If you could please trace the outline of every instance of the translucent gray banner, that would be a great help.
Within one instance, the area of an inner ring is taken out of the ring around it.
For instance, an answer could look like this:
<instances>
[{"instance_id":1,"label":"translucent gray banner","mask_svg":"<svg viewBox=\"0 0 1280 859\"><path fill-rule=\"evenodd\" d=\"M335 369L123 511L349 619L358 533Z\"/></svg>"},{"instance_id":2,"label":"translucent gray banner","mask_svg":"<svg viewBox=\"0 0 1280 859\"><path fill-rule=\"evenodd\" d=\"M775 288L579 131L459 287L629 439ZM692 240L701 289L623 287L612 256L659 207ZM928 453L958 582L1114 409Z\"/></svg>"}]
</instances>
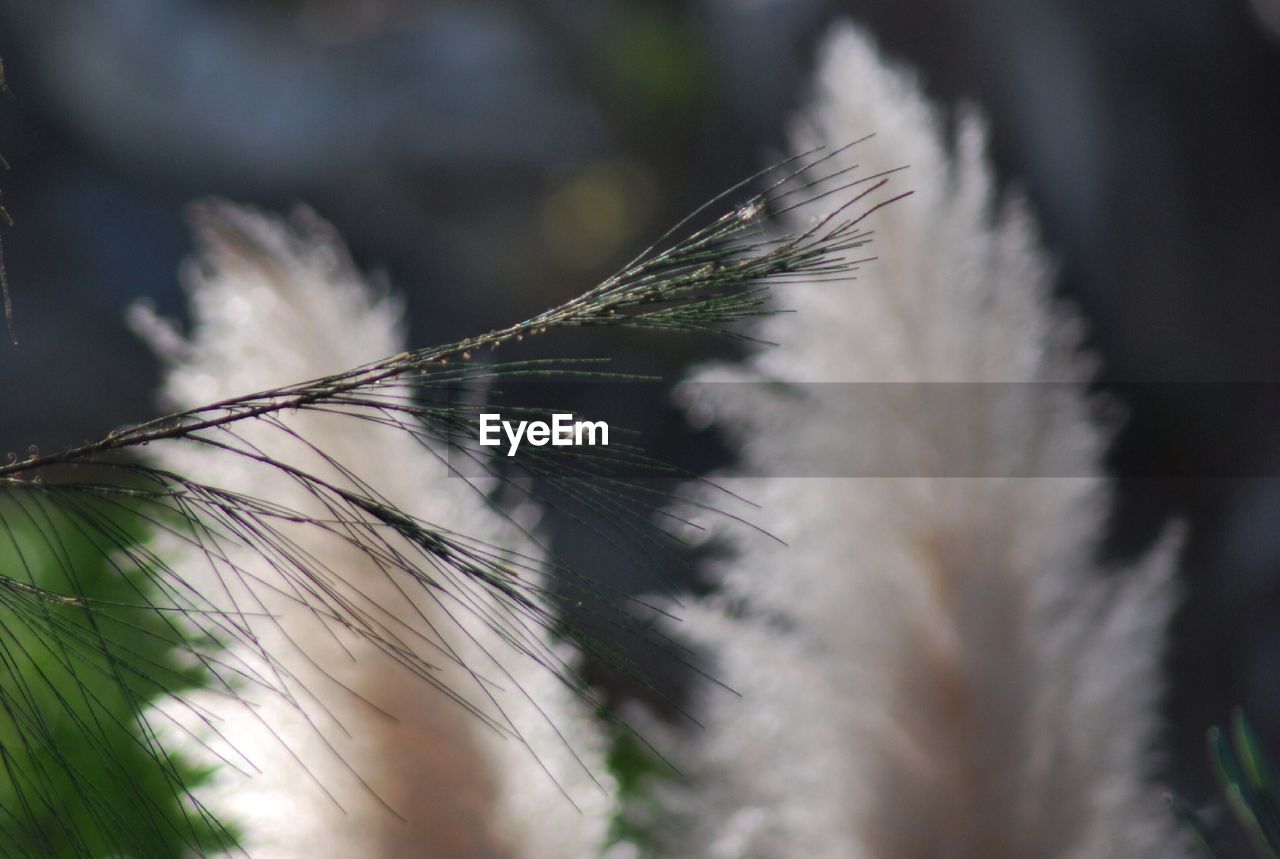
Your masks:
<instances>
[{"instance_id":1,"label":"translucent gray banner","mask_svg":"<svg viewBox=\"0 0 1280 859\"><path fill-rule=\"evenodd\" d=\"M1154 445L1151 451L1129 451L1121 477L1150 478L1274 477L1280 475L1280 384L1267 382L1117 383L1085 395L1075 383L818 383L696 382L677 385L611 379L596 381L496 383L483 397L450 394L449 462L458 476L474 476L513 469L562 478L679 478L710 469L750 477L945 477L1026 478L1092 476L1107 453L1112 437L1135 411L1149 421L1178 421L1178 439L1194 438L1194 446ZM1275 445L1258 445L1258 425L1274 427ZM1159 422L1141 435L1161 438Z\"/></svg>"}]
</instances>

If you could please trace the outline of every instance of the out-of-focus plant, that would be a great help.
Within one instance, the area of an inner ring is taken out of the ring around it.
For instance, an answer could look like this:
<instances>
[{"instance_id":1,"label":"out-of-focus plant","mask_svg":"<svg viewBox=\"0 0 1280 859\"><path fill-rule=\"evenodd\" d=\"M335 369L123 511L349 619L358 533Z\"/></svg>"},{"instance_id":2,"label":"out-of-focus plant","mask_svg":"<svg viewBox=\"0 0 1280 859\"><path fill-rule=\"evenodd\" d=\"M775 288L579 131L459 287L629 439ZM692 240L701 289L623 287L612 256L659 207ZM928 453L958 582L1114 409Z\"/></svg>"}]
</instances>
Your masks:
<instances>
[{"instance_id":1,"label":"out-of-focus plant","mask_svg":"<svg viewBox=\"0 0 1280 859\"><path fill-rule=\"evenodd\" d=\"M220 822L187 802L188 791L200 785L210 773L164 751L139 717L158 693L184 697L210 680L206 666L190 658L193 645L165 614L141 606L161 600L151 589L145 543L149 529L141 517L109 501L76 496L51 485L9 486L0 498L0 662L0 747L4 776L0 778L0 853L6 856L67 857L120 855L162 857L232 848L235 836Z\"/></svg>"},{"instance_id":2,"label":"out-of-focus plant","mask_svg":"<svg viewBox=\"0 0 1280 859\"><path fill-rule=\"evenodd\" d=\"M1209 752L1230 808L1243 829L1248 832L1257 850L1257 855L1269 859L1280 857L1280 801L1273 767L1255 732L1242 711L1235 711L1228 732L1214 726L1208 733ZM1206 855L1215 859L1227 859L1228 855L1217 847L1209 825L1186 802L1172 797L1169 803L1187 826Z\"/></svg>"},{"instance_id":3,"label":"out-of-focus plant","mask_svg":"<svg viewBox=\"0 0 1280 859\"><path fill-rule=\"evenodd\" d=\"M914 196L876 220L877 261L851 289L801 280L779 297L795 312L762 318L752 332L778 346L757 351L741 364L707 367L694 375L685 393L690 406L723 428L740 451L739 471L718 476L716 483L753 503L736 509L767 524L768 534L703 522L718 548L707 565L710 592L674 609L684 621L673 629L709 655L713 674L740 695L702 684L694 707L700 729L677 730L664 751L684 776L654 790L666 813L651 818L663 858L736 859L743 857L982 857L986 859L1167 859L1180 853L1181 834L1150 783L1176 540L1165 540L1132 569L1106 570L1096 560L1110 488L1101 464L1108 433L1086 389L1094 363L1080 352L1080 321L1053 300L1050 266L1024 201L1001 200L986 155L984 126L970 113L950 123L928 102L915 78L885 62L867 35L845 24L823 43L811 107L796 120L791 143L799 149L875 130L865 145L836 157L850 171L858 160L900 159L910 164ZM782 221L793 229L817 214L803 206Z\"/></svg>"}]
</instances>

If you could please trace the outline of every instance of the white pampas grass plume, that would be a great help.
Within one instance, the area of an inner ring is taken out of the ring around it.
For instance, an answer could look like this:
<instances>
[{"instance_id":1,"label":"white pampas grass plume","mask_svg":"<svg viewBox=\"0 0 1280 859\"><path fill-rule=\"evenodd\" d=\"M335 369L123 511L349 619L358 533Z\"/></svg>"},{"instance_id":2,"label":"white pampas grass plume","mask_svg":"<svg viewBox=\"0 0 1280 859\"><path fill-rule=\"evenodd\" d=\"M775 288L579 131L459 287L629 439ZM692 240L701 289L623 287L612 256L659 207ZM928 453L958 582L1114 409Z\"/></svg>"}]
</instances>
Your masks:
<instances>
[{"instance_id":1,"label":"white pampas grass plume","mask_svg":"<svg viewBox=\"0 0 1280 859\"><path fill-rule=\"evenodd\" d=\"M949 148L942 121L910 75L884 65L869 38L843 25L824 42L812 106L797 122L792 145L799 151L875 135L837 155L837 166L907 166L913 197L876 213L875 259L853 283L807 283L779 290L777 303L796 312L767 318L755 333L781 345L759 351L743 366L705 369L689 389L741 445L744 473L775 476L726 479L731 489L761 506L754 516L782 541L708 523L730 552L713 566L720 592L691 603L681 630L711 655L714 674L742 697L710 689L701 694L699 717L707 727L685 731L669 754L686 778L664 794L672 822L666 854L712 859L926 859L1128 859L1179 855L1177 828L1150 783L1162 638L1171 607L1172 548L1168 541L1134 569L1109 573L1095 562L1109 494L1099 464L1106 440L1085 390L1090 368L1077 352L1079 324L1052 300L1049 267L1024 204L997 201L979 122L962 115ZM788 214L795 230L822 213L815 202Z\"/></svg>"},{"instance_id":2,"label":"white pampas grass plume","mask_svg":"<svg viewBox=\"0 0 1280 859\"><path fill-rule=\"evenodd\" d=\"M552 859L599 856L613 808L602 743L585 704L545 665L567 659L542 626L498 603L491 591L457 575L421 584L379 559L405 550L392 533L375 553L360 552L332 530L275 522L295 557L307 559L329 602L353 607L345 616L367 617L382 642L414 652L430 669L435 688L377 645L310 601L294 569L264 554L230 548L223 557L172 537L156 549L199 593L214 594L241 627L221 661L241 672L232 694L207 691L187 700L160 702L151 717L168 743L218 771L195 798L243 834L243 845L253 857L412 857ZM401 303L363 282L332 229L305 211L288 223L229 205L210 205L197 212L198 257L184 272L194 325L188 336L140 308L132 320L167 366L163 393L170 406L185 408L337 372L403 351ZM222 438L348 488L358 484L407 514L519 557L526 597L539 607L538 549L512 523L488 507L473 482L451 475L444 453L402 427L311 409L240 422ZM308 486L268 464L206 444L150 445L153 461L179 474L321 519L334 514ZM376 391L385 402L410 393L397 384Z\"/></svg>"}]
</instances>

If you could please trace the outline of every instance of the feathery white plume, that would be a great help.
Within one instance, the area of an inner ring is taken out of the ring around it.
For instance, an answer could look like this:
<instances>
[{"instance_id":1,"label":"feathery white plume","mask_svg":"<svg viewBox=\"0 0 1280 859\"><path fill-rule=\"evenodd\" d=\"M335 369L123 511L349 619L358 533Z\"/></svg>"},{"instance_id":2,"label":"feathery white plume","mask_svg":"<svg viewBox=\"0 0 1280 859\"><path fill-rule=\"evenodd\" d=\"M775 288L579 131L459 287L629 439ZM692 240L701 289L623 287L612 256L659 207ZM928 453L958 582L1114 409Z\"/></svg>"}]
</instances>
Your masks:
<instances>
[{"instance_id":1,"label":"feathery white plume","mask_svg":"<svg viewBox=\"0 0 1280 859\"><path fill-rule=\"evenodd\" d=\"M363 638L304 604L296 582L267 557L245 552L216 565L202 548L171 539L156 550L204 593L221 593L221 607L243 613L244 634L223 659L245 672L236 695L202 693L185 702L161 702L152 717L170 743L198 761L221 767L196 799L243 832L245 849L257 859L375 856L550 859L599 856L614 805L603 764L604 744L584 703L540 662L566 659L542 627L505 609L482 587L457 575L425 588L329 533L301 523L279 527L341 600L349 600L393 639L436 667L435 679L477 712L470 712ZM401 303L365 285L332 229L304 211L290 225L243 209L217 204L198 212L199 257L184 273L195 327L188 338L144 310L135 311L134 324L168 366L163 396L175 407L190 407L354 367L404 350ZM473 481L451 476L443 452L426 448L405 429L334 414L299 411L266 421L238 422L239 444L347 487L358 479L402 510L440 528L535 558L539 551L514 525L487 507ZM149 448L157 462L175 472L324 519L328 512L308 489L278 469L211 447L157 443ZM535 600L538 574L526 560L521 574ZM409 395L403 388L383 387L379 396ZM396 537L390 536L384 551L396 552Z\"/></svg>"},{"instance_id":2,"label":"feathery white plume","mask_svg":"<svg viewBox=\"0 0 1280 859\"><path fill-rule=\"evenodd\" d=\"M714 658L714 674L743 697L708 689L699 704L706 730L690 729L668 753L688 779L668 794L670 854L709 859L923 859L1127 859L1177 855L1177 828L1149 783L1163 632L1171 609L1172 546L1164 545L1133 570L1109 576L1095 561L1109 494L1099 466L1105 440L1085 391L1090 366L1077 354L1079 323L1052 302L1050 272L1029 214L1018 201L998 205L980 123L962 115L949 150L942 121L911 76L885 66L867 36L842 25L824 43L813 104L792 135L797 151L876 135L838 155L844 165L907 166L913 196L876 214L875 260L854 283L809 283L780 289L777 303L797 312L766 318L758 335L782 345L757 352L743 368L711 368L695 376L692 387L739 443L749 475L724 482L762 507L757 516L781 540L707 523L732 551L714 567L721 593L692 603L680 628ZM794 230L822 213L813 202L789 215Z\"/></svg>"}]
</instances>

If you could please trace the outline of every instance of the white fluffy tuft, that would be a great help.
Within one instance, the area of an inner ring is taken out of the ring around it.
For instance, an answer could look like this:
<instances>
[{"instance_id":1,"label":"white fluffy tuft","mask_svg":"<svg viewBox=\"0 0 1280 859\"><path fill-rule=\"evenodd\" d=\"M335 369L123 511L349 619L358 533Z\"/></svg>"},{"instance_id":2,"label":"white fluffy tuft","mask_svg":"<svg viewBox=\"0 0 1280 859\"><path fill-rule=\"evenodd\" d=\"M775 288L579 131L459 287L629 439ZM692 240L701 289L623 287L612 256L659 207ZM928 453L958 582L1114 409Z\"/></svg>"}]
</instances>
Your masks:
<instances>
[{"instance_id":1,"label":"white fluffy tuft","mask_svg":"<svg viewBox=\"0 0 1280 859\"><path fill-rule=\"evenodd\" d=\"M438 669L439 680L498 726L486 724L349 630L315 616L297 597L296 587L264 558L242 551L215 568L203 553L172 539L156 550L204 594L224 594L217 604L246 612L246 629L282 670L276 671L241 642L223 658L247 672L234 696L204 691L183 702L160 702L151 718L170 743L201 763L222 766L195 797L244 834L244 847L257 859L374 856L540 859L597 858L614 809L610 783L603 770L604 742L583 702L542 665L504 639L485 620L506 625L556 654L544 630L506 612L483 587L454 578L436 592L385 570L332 535L299 523L284 532L344 594L378 616L390 632ZM167 366L163 395L173 407L185 408L345 370L404 350L401 302L365 285L332 229L304 210L288 224L241 208L215 204L198 212L199 257L184 271L194 325L189 337L144 310L135 310L133 322ZM242 421L235 432L273 458L351 485L316 449L340 463L399 508L433 525L534 557L539 550L487 506L471 482L450 476L442 453L425 449L405 431L337 415L300 411L280 418L303 442L262 422ZM194 479L322 516L317 500L283 473L216 449L157 442L148 448L155 462Z\"/></svg>"},{"instance_id":2,"label":"white fluffy tuft","mask_svg":"<svg viewBox=\"0 0 1280 859\"><path fill-rule=\"evenodd\" d=\"M668 855L713 859L925 859L1127 859L1178 856L1178 830L1148 779L1151 773L1162 640L1171 607L1172 546L1159 547L1139 568L1110 575L1095 562L1108 495L1099 464L1106 440L1085 392L1090 366L1077 353L1079 323L1052 302L1050 268L1024 205L997 202L981 125L971 116L960 116L952 149L944 141L943 123L910 76L885 66L866 35L843 25L824 44L813 103L792 134L796 151L875 136L841 154L835 166L908 167L906 182L915 194L875 214L874 260L853 283L804 284L779 290L779 304L796 311L766 319L758 334L783 345L759 351L742 367L707 368L693 382L785 383L694 387L740 445L747 474L880 476L727 478L730 489L760 505L754 516L787 545L739 528L710 527L733 551L713 569L722 587L716 596L694 601L680 629L716 659L714 673L742 698L707 689L699 707L706 730L689 730L668 753L688 779L665 795L672 818ZM820 213L815 203L790 215L795 230Z\"/></svg>"}]
</instances>

